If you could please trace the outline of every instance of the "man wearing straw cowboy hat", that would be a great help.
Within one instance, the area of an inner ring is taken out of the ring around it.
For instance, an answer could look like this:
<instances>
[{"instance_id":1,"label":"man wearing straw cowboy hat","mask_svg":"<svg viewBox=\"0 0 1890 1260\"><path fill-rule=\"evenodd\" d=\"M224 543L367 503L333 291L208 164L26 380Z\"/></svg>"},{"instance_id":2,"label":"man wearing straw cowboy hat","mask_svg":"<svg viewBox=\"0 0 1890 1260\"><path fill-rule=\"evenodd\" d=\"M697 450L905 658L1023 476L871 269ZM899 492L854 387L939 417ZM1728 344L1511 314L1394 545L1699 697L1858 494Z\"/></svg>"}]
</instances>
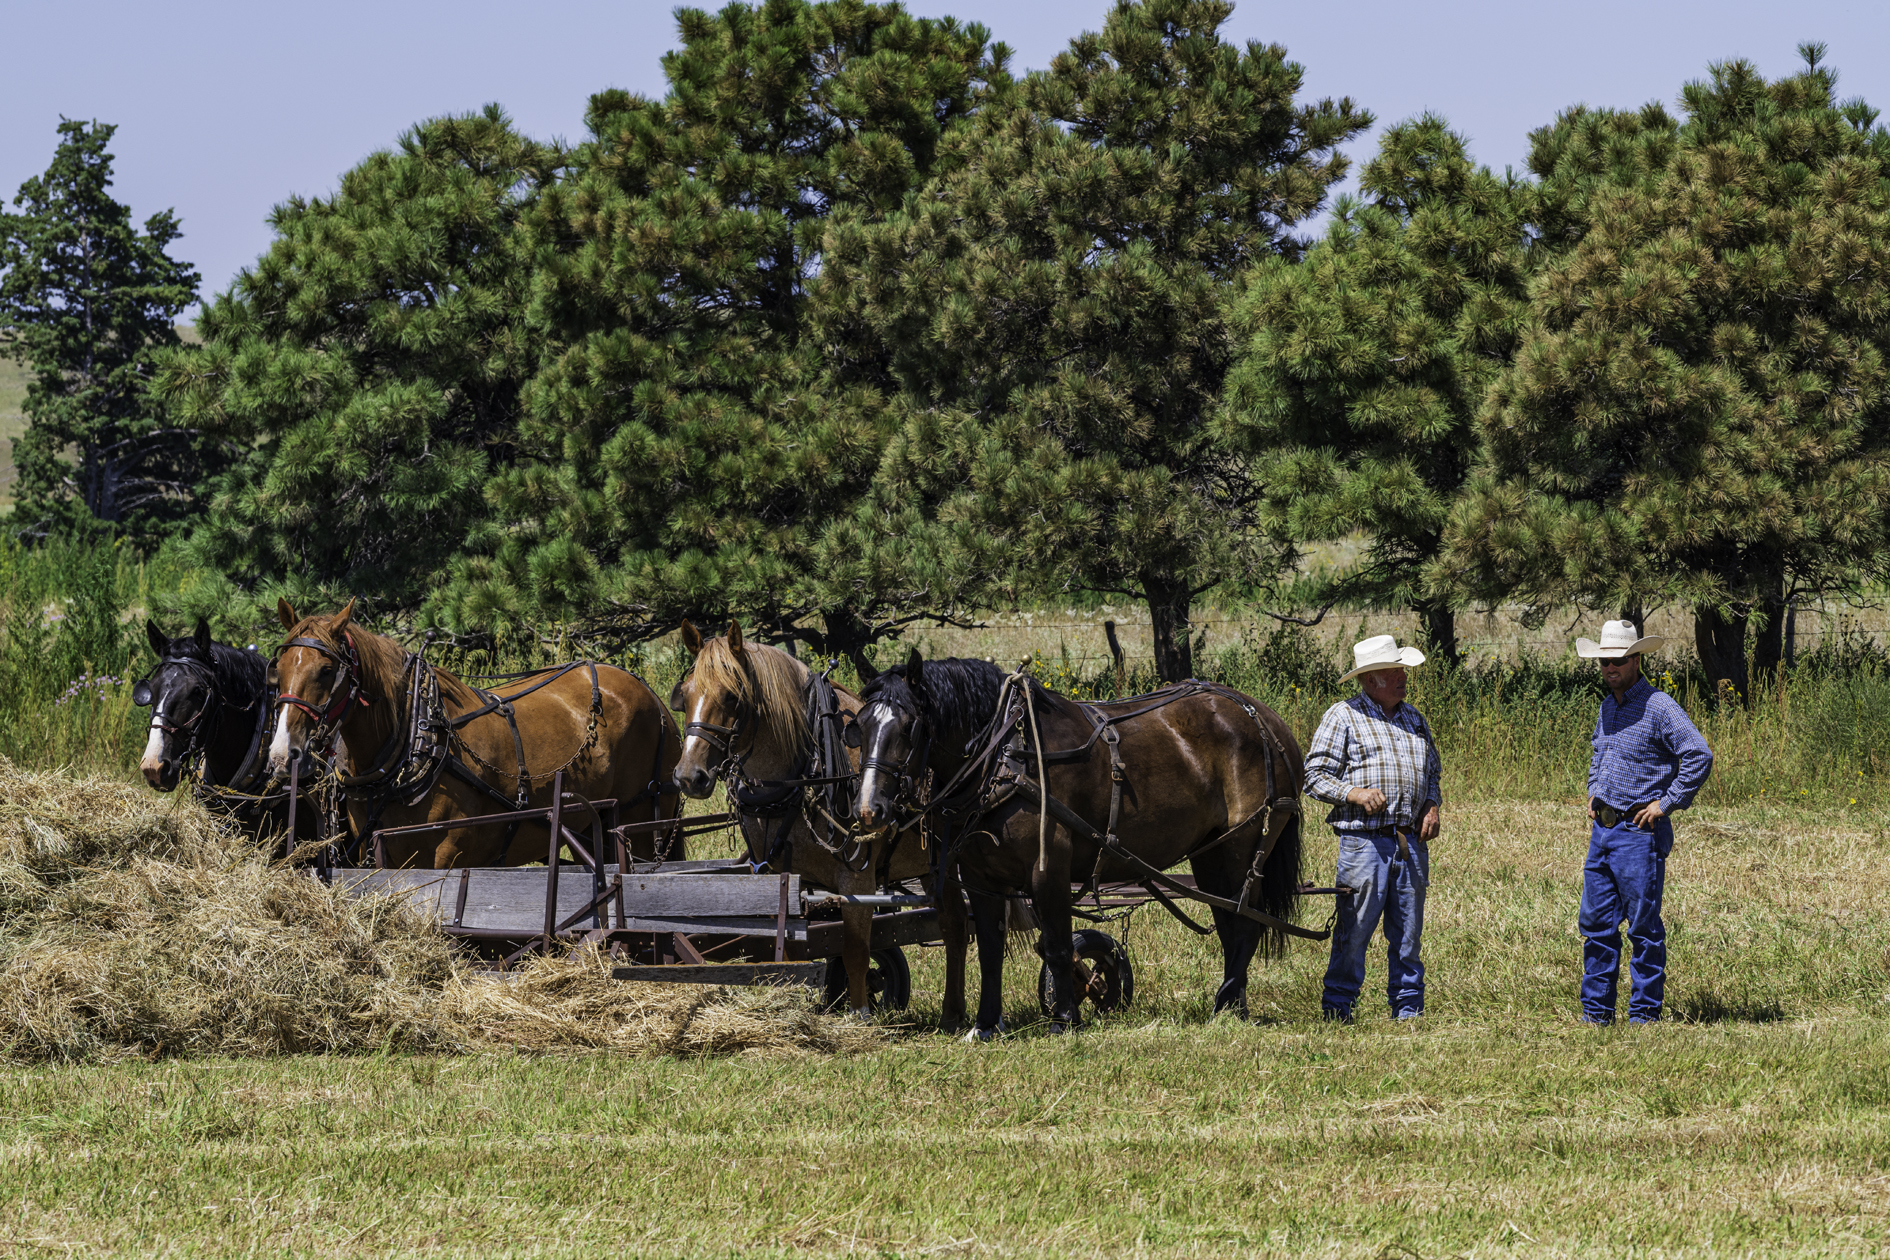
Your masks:
<instances>
[{"instance_id":1,"label":"man wearing straw cowboy hat","mask_svg":"<svg viewBox=\"0 0 1890 1260\"><path fill-rule=\"evenodd\" d=\"M1349 1020L1363 982L1367 946L1382 917L1387 945L1387 991L1392 1017L1405 1020L1423 1014L1423 969L1419 950L1428 879L1428 842L1439 833L1440 760L1431 731L1420 713L1405 702L1408 669L1424 664L1425 655L1387 635L1367 639L1354 646L1355 667L1339 681L1359 678L1360 693L1326 711L1314 736L1305 764L1307 794L1334 806L1326 820L1342 841L1337 864L1338 883L1356 891L1340 899L1321 1005L1326 1019Z\"/></svg>"},{"instance_id":2,"label":"man wearing straw cowboy hat","mask_svg":"<svg viewBox=\"0 0 1890 1260\"><path fill-rule=\"evenodd\" d=\"M1663 1006L1666 951L1661 909L1666 861L1674 842L1670 814L1689 806L1711 772L1713 753L1679 704L1641 678L1640 654L1663 644L1661 637L1640 637L1631 621L1605 622L1599 642L1577 638L1578 656L1596 660L1610 695L1601 698L1588 778L1591 837L1579 913L1579 927L1584 940L1584 969L1580 992L1584 1023L1609 1024L1615 1020L1621 925L1625 919L1632 948L1629 1023L1658 1021Z\"/></svg>"}]
</instances>

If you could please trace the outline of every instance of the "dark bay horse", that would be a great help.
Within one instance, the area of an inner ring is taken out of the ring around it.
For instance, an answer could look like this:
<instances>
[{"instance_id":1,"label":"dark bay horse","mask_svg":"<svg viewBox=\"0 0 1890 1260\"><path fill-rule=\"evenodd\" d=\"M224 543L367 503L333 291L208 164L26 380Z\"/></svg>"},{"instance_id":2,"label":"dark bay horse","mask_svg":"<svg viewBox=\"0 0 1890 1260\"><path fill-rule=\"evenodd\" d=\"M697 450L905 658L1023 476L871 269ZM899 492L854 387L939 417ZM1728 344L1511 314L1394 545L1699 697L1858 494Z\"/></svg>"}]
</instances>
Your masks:
<instances>
[{"instance_id":1,"label":"dark bay horse","mask_svg":"<svg viewBox=\"0 0 1890 1260\"><path fill-rule=\"evenodd\" d=\"M1074 1024L1078 999L1072 987L1072 882L1144 881L1148 871L1131 859L1105 852L1098 838L1112 828L1126 852L1159 871L1188 861L1200 891L1223 901L1211 911L1225 961L1214 1009L1245 1012L1248 969L1258 948L1281 949L1298 896L1301 861L1300 789L1304 758L1288 726L1267 707L1225 687L1190 682L1110 704L1084 705L1028 682L1039 742L1033 738L1021 680L1007 687L1006 672L984 660L924 660L917 652L863 686L856 739L864 751L858 811L862 826L890 829L930 804L932 835L948 837L947 861L970 899L979 948L981 991L973 1037L986 1038L1000 1027L1005 897L1027 892L1042 924L1040 949L1050 978L1053 1027ZM1068 813L1039 819L1039 750L1049 793ZM948 892L939 898L942 932L952 942L948 914L962 914L961 900ZM952 1008L949 958L946 1024L963 1013ZM939 795L925 801L920 781L929 781Z\"/></svg>"},{"instance_id":2,"label":"dark bay horse","mask_svg":"<svg viewBox=\"0 0 1890 1260\"><path fill-rule=\"evenodd\" d=\"M801 780L851 777L859 758L842 744L840 727L854 717L860 701L841 686L824 687L806 664L776 647L744 642L739 625L732 621L725 636L705 639L691 623L683 624L684 644L695 658L692 670L676 685L670 703L686 715L683 750L676 769L677 783L691 798L707 798L719 780L727 778L730 809L738 813L751 866L798 874L821 888L845 894L873 893L885 882L928 877L931 863L914 837L883 835L862 844L851 833L852 782L802 787ZM843 907L843 947L850 1010L861 1017L869 1013L868 969L873 911L869 906Z\"/></svg>"},{"instance_id":3,"label":"dark bay horse","mask_svg":"<svg viewBox=\"0 0 1890 1260\"><path fill-rule=\"evenodd\" d=\"M193 634L169 639L154 621L147 620L147 638L158 660L148 677L134 684L134 701L153 710L140 769L150 787L168 794L188 777L196 794L206 805L260 834L279 834L287 830L287 790L268 791L267 744L273 696L266 685L267 660L257 652L213 642L207 623L199 618ZM297 815L297 840L316 839L319 811L307 801Z\"/></svg>"},{"instance_id":4,"label":"dark bay horse","mask_svg":"<svg viewBox=\"0 0 1890 1260\"><path fill-rule=\"evenodd\" d=\"M339 734L348 812L355 834L365 841L374 829L448 820L549 805L554 773L563 769L565 790L591 800L616 799L624 822L650 821L668 796L680 743L673 719L643 680L614 666L582 662L516 679L485 693L420 660L395 641L352 622L353 602L335 615L299 617L284 600L277 610L288 637L276 661L277 713L269 756L272 776L286 777L290 757ZM389 867L437 868L523 864L546 857L543 822L520 829L489 825L388 842L384 856ZM640 857L654 848L647 836L636 846ZM666 856L681 857L680 841Z\"/></svg>"}]
</instances>

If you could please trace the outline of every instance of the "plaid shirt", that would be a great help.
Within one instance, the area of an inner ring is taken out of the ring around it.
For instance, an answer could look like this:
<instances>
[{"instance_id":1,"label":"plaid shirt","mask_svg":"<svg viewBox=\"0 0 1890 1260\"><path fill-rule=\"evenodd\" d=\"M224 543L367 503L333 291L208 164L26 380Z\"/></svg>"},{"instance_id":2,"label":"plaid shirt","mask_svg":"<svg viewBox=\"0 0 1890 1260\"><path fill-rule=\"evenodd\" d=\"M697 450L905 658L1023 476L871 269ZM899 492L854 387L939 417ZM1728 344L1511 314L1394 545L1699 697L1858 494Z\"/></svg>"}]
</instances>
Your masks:
<instances>
[{"instance_id":1,"label":"plaid shirt","mask_svg":"<svg viewBox=\"0 0 1890 1260\"><path fill-rule=\"evenodd\" d=\"M1667 694L1654 689L1643 677L1618 702L1611 693L1601 698L1588 777L1588 795L1620 811L1658 799L1665 814L1688 807L1709 776L1714 754L1681 706Z\"/></svg>"},{"instance_id":2,"label":"plaid shirt","mask_svg":"<svg viewBox=\"0 0 1890 1260\"><path fill-rule=\"evenodd\" d=\"M1326 820L1338 832L1376 832L1392 827L1414 831L1429 806L1442 802L1439 786L1441 763L1432 734L1423 716L1408 703L1401 703L1388 718L1362 692L1327 709L1315 734L1305 762L1305 792L1334 806ZM1387 796L1387 811L1371 815L1345 799L1351 788L1377 788Z\"/></svg>"}]
</instances>

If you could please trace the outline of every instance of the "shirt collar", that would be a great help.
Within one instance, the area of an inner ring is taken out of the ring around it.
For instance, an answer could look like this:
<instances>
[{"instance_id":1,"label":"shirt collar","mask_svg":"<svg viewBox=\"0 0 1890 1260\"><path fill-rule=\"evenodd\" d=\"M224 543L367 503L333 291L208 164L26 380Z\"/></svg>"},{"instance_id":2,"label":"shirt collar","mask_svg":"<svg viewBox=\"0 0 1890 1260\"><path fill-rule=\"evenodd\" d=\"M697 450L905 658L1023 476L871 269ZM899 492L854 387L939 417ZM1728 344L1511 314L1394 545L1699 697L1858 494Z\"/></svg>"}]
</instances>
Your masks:
<instances>
[{"instance_id":1,"label":"shirt collar","mask_svg":"<svg viewBox=\"0 0 1890 1260\"><path fill-rule=\"evenodd\" d=\"M1364 691L1360 690L1357 694L1360 709L1370 715L1377 716L1384 720L1391 720L1409 701L1402 701L1387 713L1384 709Z\"/></svg>"},{"instance_id":2,"label":"shirt collar","mask_svg":"<svg viewBox=\"0 0 1890 1260\"><path fill-rule=\"evenodd\" d=\"M1641 676L1625 695L1616 701L1618 708L1625 707L1627 703L1643 698L1654 691L1645 676ZM1606 698L1615 699L1614 694L1610 690Z\"/></svg>"}]
</instances>

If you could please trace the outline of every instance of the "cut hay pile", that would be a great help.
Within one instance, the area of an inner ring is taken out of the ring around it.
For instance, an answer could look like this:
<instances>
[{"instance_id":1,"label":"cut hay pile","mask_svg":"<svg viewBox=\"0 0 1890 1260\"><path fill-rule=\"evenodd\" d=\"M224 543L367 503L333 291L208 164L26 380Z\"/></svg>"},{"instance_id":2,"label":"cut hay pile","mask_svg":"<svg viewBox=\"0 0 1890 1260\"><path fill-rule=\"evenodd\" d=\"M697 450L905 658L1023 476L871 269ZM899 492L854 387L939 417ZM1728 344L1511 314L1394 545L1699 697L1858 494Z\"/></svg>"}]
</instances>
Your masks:
<instances>
[{"instance_id":1,"label":"cut hay pile","mask_svg":"<svg viewBox=\"0 0 1890 1260\"><path fill-rule=\"evenodd\" d=\"M801 992L616 983L595 951L569 961L545 959L510 981L493 981L464 964L437 928L389 898L350 899L300 872L276 865L185 796L160 797L132 783L23 771L0 757L0 1057L11 1061L82 1060L176 1053L246 1055L379 1049L460 1051L509 1047L532 1051L593 1048L636 1054L848 1052L882 1045L881 1033L818 1013Z\"/></svg>"}]
</instances>

